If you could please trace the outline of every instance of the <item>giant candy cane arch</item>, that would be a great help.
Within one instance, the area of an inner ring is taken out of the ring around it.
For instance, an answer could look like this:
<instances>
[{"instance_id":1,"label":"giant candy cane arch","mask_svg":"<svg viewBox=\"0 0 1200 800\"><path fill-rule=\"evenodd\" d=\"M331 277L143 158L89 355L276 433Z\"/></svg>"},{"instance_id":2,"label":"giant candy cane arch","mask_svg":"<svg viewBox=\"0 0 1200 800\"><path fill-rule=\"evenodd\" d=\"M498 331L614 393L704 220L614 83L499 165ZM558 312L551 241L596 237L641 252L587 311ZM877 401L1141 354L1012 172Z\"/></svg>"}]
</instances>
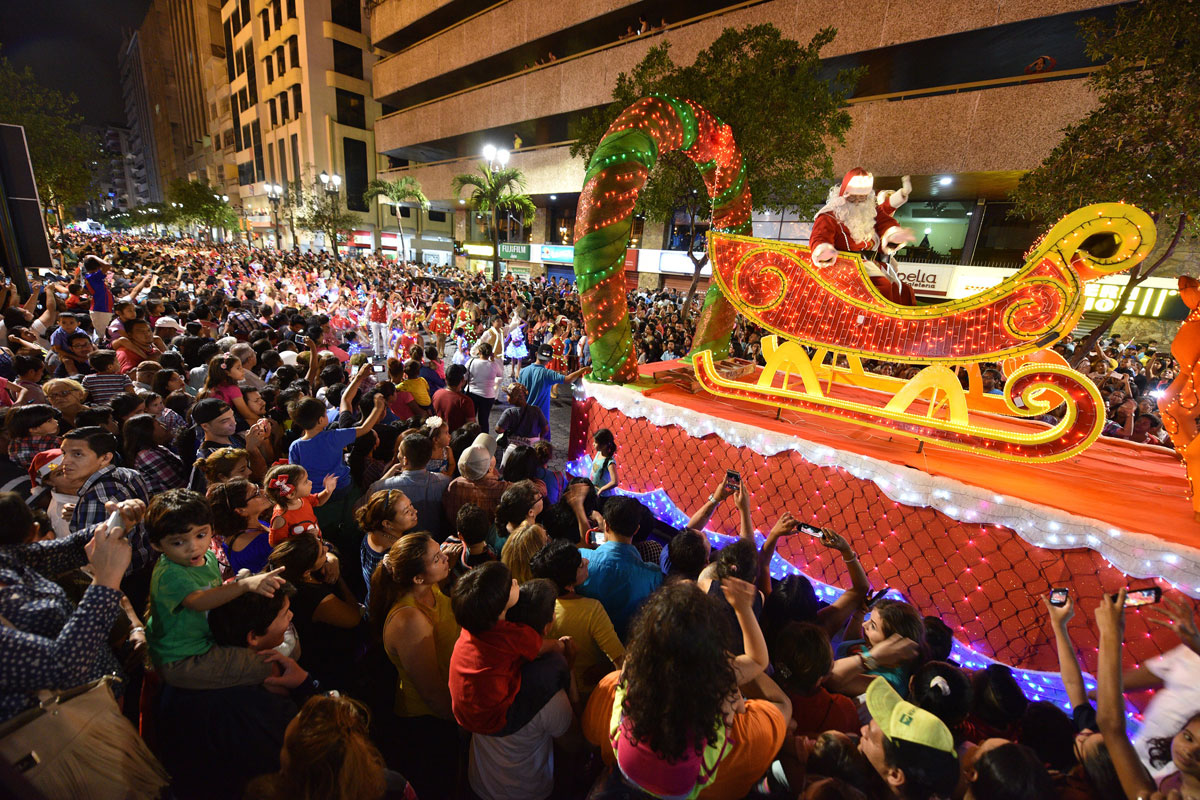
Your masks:
<instances>
[{"instance_id":1,"label":"giant candy cane arch","mask_svg":"<svg viewBox=\"0 0 1200 800\"><path fill-rule=\"evenodd\" d=\"M626 384L637 379L637 366L627 307L624 264L636 200L661 152L679 149L698 166L712 202L712 229L735 234L749 234L751 203L742 156L729 126L693 102L654 94L638 101L623 111L604 135L588 166L576 216L574 266L592 358L593 378ZM711 350L717 360L727 355L736 311L713 281L708 290L693 341L693 351Z\"/></svg>"}]
</instances>

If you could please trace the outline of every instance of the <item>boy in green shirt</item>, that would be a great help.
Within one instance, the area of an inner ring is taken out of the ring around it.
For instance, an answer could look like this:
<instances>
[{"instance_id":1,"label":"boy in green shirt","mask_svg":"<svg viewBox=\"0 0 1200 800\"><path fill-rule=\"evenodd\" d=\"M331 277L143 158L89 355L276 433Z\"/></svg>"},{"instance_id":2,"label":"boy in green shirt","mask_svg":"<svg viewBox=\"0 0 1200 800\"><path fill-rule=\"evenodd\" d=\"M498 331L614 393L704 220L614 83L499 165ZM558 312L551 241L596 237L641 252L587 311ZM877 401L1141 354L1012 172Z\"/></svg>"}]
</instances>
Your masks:
<instances>
[{"instance_id":1,"label":"boy in green shirt","mask_svg":"<svg viewBox=\"0 0 1200 800\"><path fill-rule=\"evenodd\" d=\"M186 689L209 689L258 684L274 673L272 666L248 649L216 646L206 618L207 612L249 591L270 597L285 582L279 575L283 568L222 583L216 556L210 549L212 514L206 499L196 492L177 488L155 496L150 505L144 522L151 547L162 554L155 565L150 584L150 611L147 621L147 642L153 663L166 684Z\"/></svg>"}]
</instances>

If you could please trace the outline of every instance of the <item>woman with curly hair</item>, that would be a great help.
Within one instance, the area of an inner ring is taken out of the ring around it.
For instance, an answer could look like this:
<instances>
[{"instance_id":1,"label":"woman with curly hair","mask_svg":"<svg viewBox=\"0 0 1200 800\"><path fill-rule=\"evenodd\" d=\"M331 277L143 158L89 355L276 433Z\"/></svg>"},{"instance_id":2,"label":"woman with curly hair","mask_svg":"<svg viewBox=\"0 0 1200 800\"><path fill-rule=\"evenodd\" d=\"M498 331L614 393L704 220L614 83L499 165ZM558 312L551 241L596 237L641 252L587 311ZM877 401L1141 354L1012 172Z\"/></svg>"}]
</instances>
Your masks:
<instances>
[{"instance_id":1,"label":"woman with curly hair","mask_svg":"<svg viewBox=\"0 0 1200 800\"><path fill-rule=\"evenodd\" d=\"M307 798L336 798L340 800L378 800L385 797L400 800L415 800L416 796L411 786L397 773L389 773L381 755L368 736L369 716L366 708L356 700L338 695L320 695L309 698L286 729L280 759L280 772L256 778L247 788L246 796L275 800L301 800Z\"/></svg>"},{"instance_id":2,"label":"woman with curly hair","mask_svg":"<svg viewBox=\"0 0 1200 800\"><path fill-rule=\"evenodd\" d=\"M544 509L544 500L532 481L524 480L509 486L502 494L496 508L496 521L494 532L489 535L488 542L496 552L502 554L508 540L521 526L534 522Z\"/></svg>"},{"instance_id":3,"label":"woman with curly hair","mask_svg":"<svg viewBox=\"0 0 1200 800\"><path fill-rule=\"evenodd\" d=\"M657 797L694 797L703 791L710 797L743 797L771 763L783 743L792 706L780 688L762 673L767 664L767 648L752 611L755 588L743 580L732 578L722 582L722 590L737 614L745 655L731 656L732 631L712 599L690 581L670 584L650 595L634 620L622 672L606 675L590 698L582 723L587 739L600 746L605 763L618 765L623 781ZM755 695L766 700L744 699L738 687L752 683Z\"/></svg>"}]
</instances>

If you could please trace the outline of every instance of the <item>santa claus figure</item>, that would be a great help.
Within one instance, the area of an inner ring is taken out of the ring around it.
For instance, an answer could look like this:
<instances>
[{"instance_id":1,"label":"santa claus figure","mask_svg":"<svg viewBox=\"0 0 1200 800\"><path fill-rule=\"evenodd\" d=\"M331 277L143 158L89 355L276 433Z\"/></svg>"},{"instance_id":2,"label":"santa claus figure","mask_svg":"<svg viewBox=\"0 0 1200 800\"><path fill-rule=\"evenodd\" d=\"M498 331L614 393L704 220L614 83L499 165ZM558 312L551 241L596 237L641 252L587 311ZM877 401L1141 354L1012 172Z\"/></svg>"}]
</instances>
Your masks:
<instances>
[{"instance_id":1,"label":"santa claus figure","mask_svg":"<svg viewBox=\"0 0 1200 800\"><path fill-rule=\"evenodd\" d=\"M819 211L814 222L809 242L813 264L821 269L835 264L839 251L860 254L871 282L888 301L903 305L914 305L912 288L902 282L891 263L890 256L906 243L915 241L914 232L897 224L894 213L906 201L912 188L908 175L902 179L902 188L897 191L882 191L876 197L873 176L860 167L847 172L840 186L831 187L826 205Z\"/></svg>"}]
</instances>

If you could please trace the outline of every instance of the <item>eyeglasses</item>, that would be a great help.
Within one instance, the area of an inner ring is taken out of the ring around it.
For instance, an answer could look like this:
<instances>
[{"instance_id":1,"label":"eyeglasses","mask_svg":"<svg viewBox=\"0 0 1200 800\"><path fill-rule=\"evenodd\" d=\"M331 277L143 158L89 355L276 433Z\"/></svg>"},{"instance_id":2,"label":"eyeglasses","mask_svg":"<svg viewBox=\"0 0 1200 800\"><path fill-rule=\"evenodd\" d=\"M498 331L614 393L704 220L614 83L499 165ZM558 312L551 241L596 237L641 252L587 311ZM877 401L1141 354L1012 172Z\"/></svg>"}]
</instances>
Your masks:
<instances>
[{"instance_id":1,"label":"eyeglasses","mask_svg":"<svg viewBox=\"0 0 1200 800\"><path fill-rule=\"evenodd\" d=\"M52 399L60 399L72 396L77 393L70 390L63 390L59 391L46 393L46 397Z\"/></svg>"}]
</instances>

